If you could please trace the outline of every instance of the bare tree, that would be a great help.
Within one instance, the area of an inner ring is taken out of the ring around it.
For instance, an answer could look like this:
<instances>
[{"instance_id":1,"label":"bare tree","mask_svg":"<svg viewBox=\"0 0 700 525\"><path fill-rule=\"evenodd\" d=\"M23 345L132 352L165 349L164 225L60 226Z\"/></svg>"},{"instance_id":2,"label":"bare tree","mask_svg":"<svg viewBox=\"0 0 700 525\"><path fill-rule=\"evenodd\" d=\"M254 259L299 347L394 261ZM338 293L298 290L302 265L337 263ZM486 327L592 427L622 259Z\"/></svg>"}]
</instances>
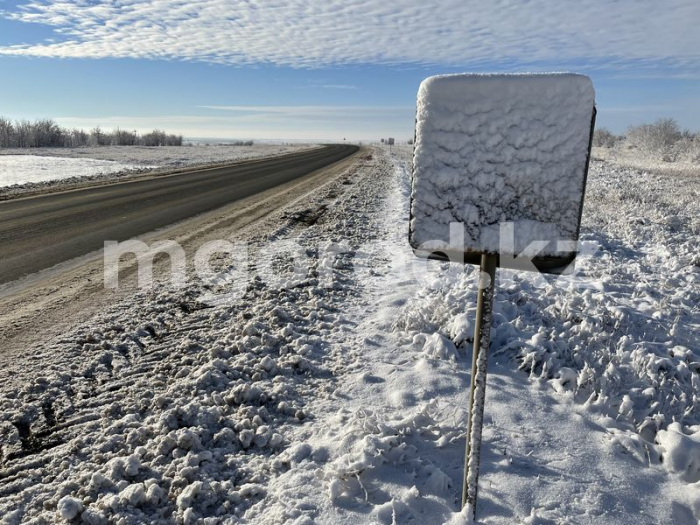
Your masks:
<instances>
[{"instance_id":1,"label":"bare tree","mask_svg":"<svg viewBox=\"0 0 700 525\"><path fill-rule=\"evenodd\" d=\"M16 147L25 148L31 147L32 137L32 128L31 123L27 120L22 120L15 123L16 135Z\"/></svg>"},{"instance_id":2,"label":"bare tree","mask_svg":"<svg viewBox=\"0 0 700 525\"><path fill-rule=\"evenodd\" d=\"M126 131L118 128L111 132L105 132L98 125L88 133L79 129L64 129L51 119L42 119L31 122L27 120L14 121L0 116L0 148L16 147L20 148L43 147L67 147L104 146L108 145L121 146L143 145L148 146L183 146L183 135L169 134L161 130L156 130L140 136L136 131Z\"/></svg>"},{"instance_id":3,"label":"bare tree","mask_svg":"<svg viewBox=\"0 0 700 525\"><path fill-rule=\"evenodd\" d=\"M0 117L0 147L8 148L15 146L15 129L12 122L8 119Z\"/></svg>"}]
</instances>

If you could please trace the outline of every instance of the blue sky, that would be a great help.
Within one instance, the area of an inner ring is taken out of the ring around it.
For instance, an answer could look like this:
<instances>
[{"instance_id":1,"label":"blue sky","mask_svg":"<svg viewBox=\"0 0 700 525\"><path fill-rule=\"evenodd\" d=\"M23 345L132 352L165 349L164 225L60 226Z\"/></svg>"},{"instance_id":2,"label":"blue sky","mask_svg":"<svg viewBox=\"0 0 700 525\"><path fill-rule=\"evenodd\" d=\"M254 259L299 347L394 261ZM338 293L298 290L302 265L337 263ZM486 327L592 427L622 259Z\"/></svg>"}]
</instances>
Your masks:
<instances>
[{"instance_id":1,"label":"blue sky","mask_svg":"<svg viewBox=\"0 0 700 525\"><path fill-rule=\"evenodd\" d=\"M52 117L66 126L147 129L158 127L193 137L352 140L393 136L402 139L412 136L415 97L420 80L433 74L469 71L575 71L591 75L596 89L600 124L620 133L629 125L667 116L674 117L685 127L700 131L700 36L695 25L700 18L700 3L677 1L561 2L500 0L495 2L445 1L437 3L404 1L350 0L341 3L308 1L165 0L108 2L80 0L73 2L0 0L0 115L16 118Z\"/></svg>"}]
</instances>

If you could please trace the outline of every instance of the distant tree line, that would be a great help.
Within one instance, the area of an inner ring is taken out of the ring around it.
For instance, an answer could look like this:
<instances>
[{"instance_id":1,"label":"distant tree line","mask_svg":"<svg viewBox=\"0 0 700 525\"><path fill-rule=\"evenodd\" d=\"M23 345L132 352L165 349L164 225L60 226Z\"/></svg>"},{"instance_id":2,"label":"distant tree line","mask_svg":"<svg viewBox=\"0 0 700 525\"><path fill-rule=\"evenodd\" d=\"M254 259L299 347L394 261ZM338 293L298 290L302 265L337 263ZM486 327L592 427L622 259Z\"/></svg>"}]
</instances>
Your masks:
<instances>
[{"instance_id":1,"label":"distant tree line","mask_svg":"<svg viewBox=\"0 0 700 525\"><path fill-rule=\"evenodd\" d=\"M254 145L254 141L252 140L238 140L234 141L229 141L225 142L217 143L217 145L224 146L250 146Z\"/></svg>"},{"instance_id":2,"label":"distant tree line","mask_svg":"<svg viewBox=\"0 0 700 525\"><path fill-rule=\"evenodd\" d=\"M183 136L166 133L160 130L154 130L148 133L140 134L135 131L127 131L118 128L112 131L104 131L98 126L89 132L75 128L70 129L61 127L51 119L41 119L33 121L25 120L18 120L14 121L0 116L0 148L70 147L99 146L183 146Z\"/></svg>"},{"instance_id":3,"label":"distant tree line","mask_svg":"<svg viewBox=\"0 0 700 525\"><path fill-rule=\"evenodd\" d=\"M700 164L700 133L694 133L687 129L682 130L677 121L671 118L662 118L650 124L643 124L629 127L624 135L616 135L606 128L599 128L594 131L593 145L598 147L636 149L641 155L651 158L668 162L687 161Z\"/></svg>"}]
</instances>

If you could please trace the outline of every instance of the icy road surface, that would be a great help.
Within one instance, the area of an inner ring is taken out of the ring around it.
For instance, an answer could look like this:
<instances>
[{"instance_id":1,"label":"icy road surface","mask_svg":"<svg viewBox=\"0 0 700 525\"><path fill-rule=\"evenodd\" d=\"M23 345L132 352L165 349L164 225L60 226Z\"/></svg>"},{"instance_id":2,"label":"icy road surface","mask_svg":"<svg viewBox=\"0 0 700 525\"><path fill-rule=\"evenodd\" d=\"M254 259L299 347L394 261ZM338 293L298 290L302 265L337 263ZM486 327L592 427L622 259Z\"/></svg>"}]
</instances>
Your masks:
<instances>
[{"instance_id":1,"label":"icy road surface","mask_svg":"<svg viewBox=\"0 0 700 525\"><path fill-rule=\"evenodd\" d=\"M291 260L277 258L258 279L250 281L243 302L212 307L199 284L179 291L163 287L120 302L52 341L39 341L25 356L3 361L0 406L0 511L5 523L379 523L386 524L467 523L459 511L476 271L433 262L425 274L407 246L409 151L390 158L377 150L372 158L282 213L251 237L257 247L307 257L309 270L295 274ZM578 280L560 281L499 271L488 381L478 517L484 524L696 524L700 514L699 330L700 325L699 178L678 179L592 164L582 235L589 254L580 259Z\"/></svg>"}]
</instances>

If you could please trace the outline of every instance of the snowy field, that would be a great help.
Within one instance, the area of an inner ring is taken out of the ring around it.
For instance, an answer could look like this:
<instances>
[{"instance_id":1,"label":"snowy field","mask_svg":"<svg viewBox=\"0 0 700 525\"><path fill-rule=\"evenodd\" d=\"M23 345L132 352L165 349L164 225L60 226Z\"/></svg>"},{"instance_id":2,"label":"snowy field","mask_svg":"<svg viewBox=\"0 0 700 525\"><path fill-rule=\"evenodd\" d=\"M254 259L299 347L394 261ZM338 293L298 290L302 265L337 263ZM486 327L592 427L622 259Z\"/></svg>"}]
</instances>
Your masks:
<instances>
[{"instance_id":1,"label":"snowy field","mask_svg":"<svg viewBox=\"0 0 700 525\"><path fill-rule=\"evenodd\" d=\"M396 147L391 157L376 150L363 167L283 214L277 227L252 239L261 248L277 242L277 253L293 238L310 262L308 272L294 274L291 261L276 260L272 276L250 282L242 302L212 307L200 284L173 291L166 286L118 304L56 340L41 344L0 371L0 523L115 523L410 524L467 523L459 508L476 284L476 269L416 261L407 243L410 149ZM700 246L700 176L657 174L592 162L582 228L584 255L578 260L579 275L561 280L499 270L489 370L478 512L480 524L697 524L700 514Z\"/></svg>"},{"instance_id":2,"label":"snowy field","mask_svg":"<svg viewBox=\"0 0 700 525\"><path fill-rule=\"evenodd\" d=\"M650 170L672 174L676 173L692 175L697 174L700 167L700 162L692 162L686 159L678 160L671 162L667 162L644 155L640 151L636 149L621 147L594 147L592 153L592 157L620 167L632 168L641 171L648 171Z\"/></svg>"},{"instance_id":3,"label":"snowy field","mask_svg":"<svg viewBox=\"0 0 700 525\"><path fill-rule=\"evenodd\" d=\"M156 147L134 146L110 146L79 148L0 149L0 187L19 185L11 190L15 193L36 188L37 184L58 181L69 182L121 178L159 168L164 171L192 166L203 166L280 154L290 153L314 147L310 145L278 145L256 144L252 146L215 146L197 145L176 147L172 146Z\"/></svg>"},{"instance_id":4,"label":"snowy field","mask_svg":"<svg viewBox=\"0 0 700 525\"><path fill-rule=\"evenodd\" d=\"M38 183L75 177L80 178L93 176L102 174L107 175L132 171L139 169L150 168L156 166L139 166L112 161L87 158L53 157L33 155L0 155L0 186L23 185L27 183Z\"/></svg>"}]
</instances>

